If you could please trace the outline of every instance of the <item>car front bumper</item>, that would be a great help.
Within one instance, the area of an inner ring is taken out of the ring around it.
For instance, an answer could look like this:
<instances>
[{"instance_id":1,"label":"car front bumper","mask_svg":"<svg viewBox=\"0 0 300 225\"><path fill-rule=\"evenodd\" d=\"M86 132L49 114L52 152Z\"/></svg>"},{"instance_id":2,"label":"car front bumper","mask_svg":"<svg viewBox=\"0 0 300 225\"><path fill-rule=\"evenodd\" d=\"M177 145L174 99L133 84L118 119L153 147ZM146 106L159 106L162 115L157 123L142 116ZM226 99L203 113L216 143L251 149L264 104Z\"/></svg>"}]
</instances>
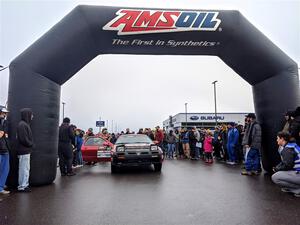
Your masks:
<instances>
[{"instance_id":1,"label":"car front bumper","mask_svg":"<svg viewBox=\"0 0 300 225\"><path fill-rule=\"evenodd\" d=\"M137 155L133 156L129 155L114 155L112 158L112 164L119 167L124 166L147 166L153 164L158 164L162 163L162 155L149 155L145 156L141 155Z\"/></svg>"}]
</instances>

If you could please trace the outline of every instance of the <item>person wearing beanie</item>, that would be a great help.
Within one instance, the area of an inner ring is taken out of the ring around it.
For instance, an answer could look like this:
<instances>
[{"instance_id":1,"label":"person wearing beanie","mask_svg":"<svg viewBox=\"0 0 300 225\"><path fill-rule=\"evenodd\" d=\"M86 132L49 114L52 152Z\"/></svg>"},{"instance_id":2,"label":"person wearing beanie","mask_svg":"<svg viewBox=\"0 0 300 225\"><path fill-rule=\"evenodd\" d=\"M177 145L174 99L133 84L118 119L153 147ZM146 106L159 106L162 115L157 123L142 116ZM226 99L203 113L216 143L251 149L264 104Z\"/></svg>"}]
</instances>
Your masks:
<instances>
[{"instance_id":1,"label":"person wearing beanie","mask_svg":"<svg viewBox=\"0 0 300 225\"><path fill-rule=\"evenodd\" d=\"M64 117L63 122L59 128L59 143L58 148L59 164L60 168L61 176L70 176L77 175L73 172L72 167L73 154L72 147L72 143L75 142L75 138L74 131L70 125L70 120L69 118L65 118Z\"/></svg>"},{"instance_id":2,"label":"person wearing beanie","mask_svg":"<svg viewBox=\"0 0 300 225\"><path fill-rule=\"evenodd\" d=\"M243 175L259 175L261 172L260 152L261 146L261 127L257 121L256 120L256 115L253 113L249 113L246 117L248 121L248 125L243 138L242 144L246 150L245 159L245 169L240 173Z\"/></svg>"}]
</instances>

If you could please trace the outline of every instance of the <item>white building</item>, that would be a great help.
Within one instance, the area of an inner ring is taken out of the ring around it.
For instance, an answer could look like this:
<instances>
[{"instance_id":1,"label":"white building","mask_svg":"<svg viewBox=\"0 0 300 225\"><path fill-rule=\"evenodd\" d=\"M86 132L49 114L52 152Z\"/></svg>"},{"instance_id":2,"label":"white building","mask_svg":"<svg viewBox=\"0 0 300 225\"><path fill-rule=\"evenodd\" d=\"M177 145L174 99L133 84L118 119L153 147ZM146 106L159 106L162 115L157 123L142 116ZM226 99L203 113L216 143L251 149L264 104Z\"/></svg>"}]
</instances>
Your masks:
<instances>
[{"instance_id":1,"label":"white building","mask_svg":"<svg viewBox=\"0 0 300 225\"><path fill-rule=\"evenodd\" d=\"M163 127L166 129L173 128L175 129L187 126L189 128L195 126L198 128L212 129L214 128L216 124L215 113L179 113L174 116L171 116L163 122ZM217 113L217 124L219 125L223 124L227 124L231 122L235 122L235 123L244 125L245 115L249 114L247 113Z\"/></svg>"}]
</instances>

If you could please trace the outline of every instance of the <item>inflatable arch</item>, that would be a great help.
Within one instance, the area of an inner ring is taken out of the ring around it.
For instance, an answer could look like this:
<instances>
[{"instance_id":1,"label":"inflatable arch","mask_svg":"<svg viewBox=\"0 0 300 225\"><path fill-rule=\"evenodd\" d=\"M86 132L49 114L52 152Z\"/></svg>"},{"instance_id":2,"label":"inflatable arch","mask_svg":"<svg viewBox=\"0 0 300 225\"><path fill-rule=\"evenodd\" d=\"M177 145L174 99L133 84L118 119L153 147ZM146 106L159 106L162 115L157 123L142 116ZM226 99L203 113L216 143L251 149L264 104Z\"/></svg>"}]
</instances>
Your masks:
<instances>
[{"instance_id":1,"label":"inflatable arch","mask_svg":"<svg viewBox=\"0 0 300 225\"><path fill-rule=\"evenodd\" d=\"M40 185L52 183L56 176L57 151L60 101L60 87L78 71L99 54L134 54L177 55L211 55L220 57L223 61L252 86L255 109L258 119L262 126L263 143L262 156L264 169L268 171L279 161L279 157L275 140L277 131L281 129L283 114L287 109L294 109L299 103L299 84L297 64L276 46L237 11L209 10L147 9L127 8L96 6L86 6L80 5L73 10L38 40L11 62L9 88L8 105L11 112L9 116L10 134L12 145L12 168L9 180L11 184L16 184L17 176L17 164L15 140L16 126L20 119L20 109L24 107L32 107L35 117L32 126L36 147L32 155L30 181L32 185Z\"/></svg>"}]
</instances>

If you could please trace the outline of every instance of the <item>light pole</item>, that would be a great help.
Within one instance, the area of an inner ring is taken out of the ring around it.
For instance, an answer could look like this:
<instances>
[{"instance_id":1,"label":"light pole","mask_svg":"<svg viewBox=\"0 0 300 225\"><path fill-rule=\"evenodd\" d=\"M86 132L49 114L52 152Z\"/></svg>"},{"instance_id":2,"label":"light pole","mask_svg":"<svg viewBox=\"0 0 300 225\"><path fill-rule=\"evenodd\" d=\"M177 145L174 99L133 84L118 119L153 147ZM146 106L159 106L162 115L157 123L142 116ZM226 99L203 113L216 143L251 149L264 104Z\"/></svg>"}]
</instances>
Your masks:
<instances>
[{"instance_id":1,"label":"light pole","mask_svg":"<svg viewBox=\"0 0 300 225\"><path fill-rule=\"evenodd\" d=\"M185 126L187 129L187 104L189 103L185 103Z\"/></svg>"},{"instance_id":2,"label":"light pole","mask_svg":"<svg viewBox=\"0 0 300 225\"><path fill-rule=\"evenodd\" d=\"M217 80L211 83L214 85L214 97L215 111L215 124L217 127L218 122L217 121L217 110L216 95L216 84L218 81Z\"/></svg>"},{"instance_id":3,"label":"light pole","mask_svg":"<svg viewBox=\"0 0 300 225\"><path fill-rule=\"evenodd\" d=\"M64 108L66 103L64 102L62 102L63 108L63 120L65 118L64 115Z\"/></svg>"},{"instance_id":4,"label":"light pole","mask_svg":"<svg viewBox=\"0 0 300 225\"><path fill-rule=\"evenodd\" d=\"M100 123L99 130L99 135L101 132L101 115L99 118Z\"/></svg>"}]
</instances>

